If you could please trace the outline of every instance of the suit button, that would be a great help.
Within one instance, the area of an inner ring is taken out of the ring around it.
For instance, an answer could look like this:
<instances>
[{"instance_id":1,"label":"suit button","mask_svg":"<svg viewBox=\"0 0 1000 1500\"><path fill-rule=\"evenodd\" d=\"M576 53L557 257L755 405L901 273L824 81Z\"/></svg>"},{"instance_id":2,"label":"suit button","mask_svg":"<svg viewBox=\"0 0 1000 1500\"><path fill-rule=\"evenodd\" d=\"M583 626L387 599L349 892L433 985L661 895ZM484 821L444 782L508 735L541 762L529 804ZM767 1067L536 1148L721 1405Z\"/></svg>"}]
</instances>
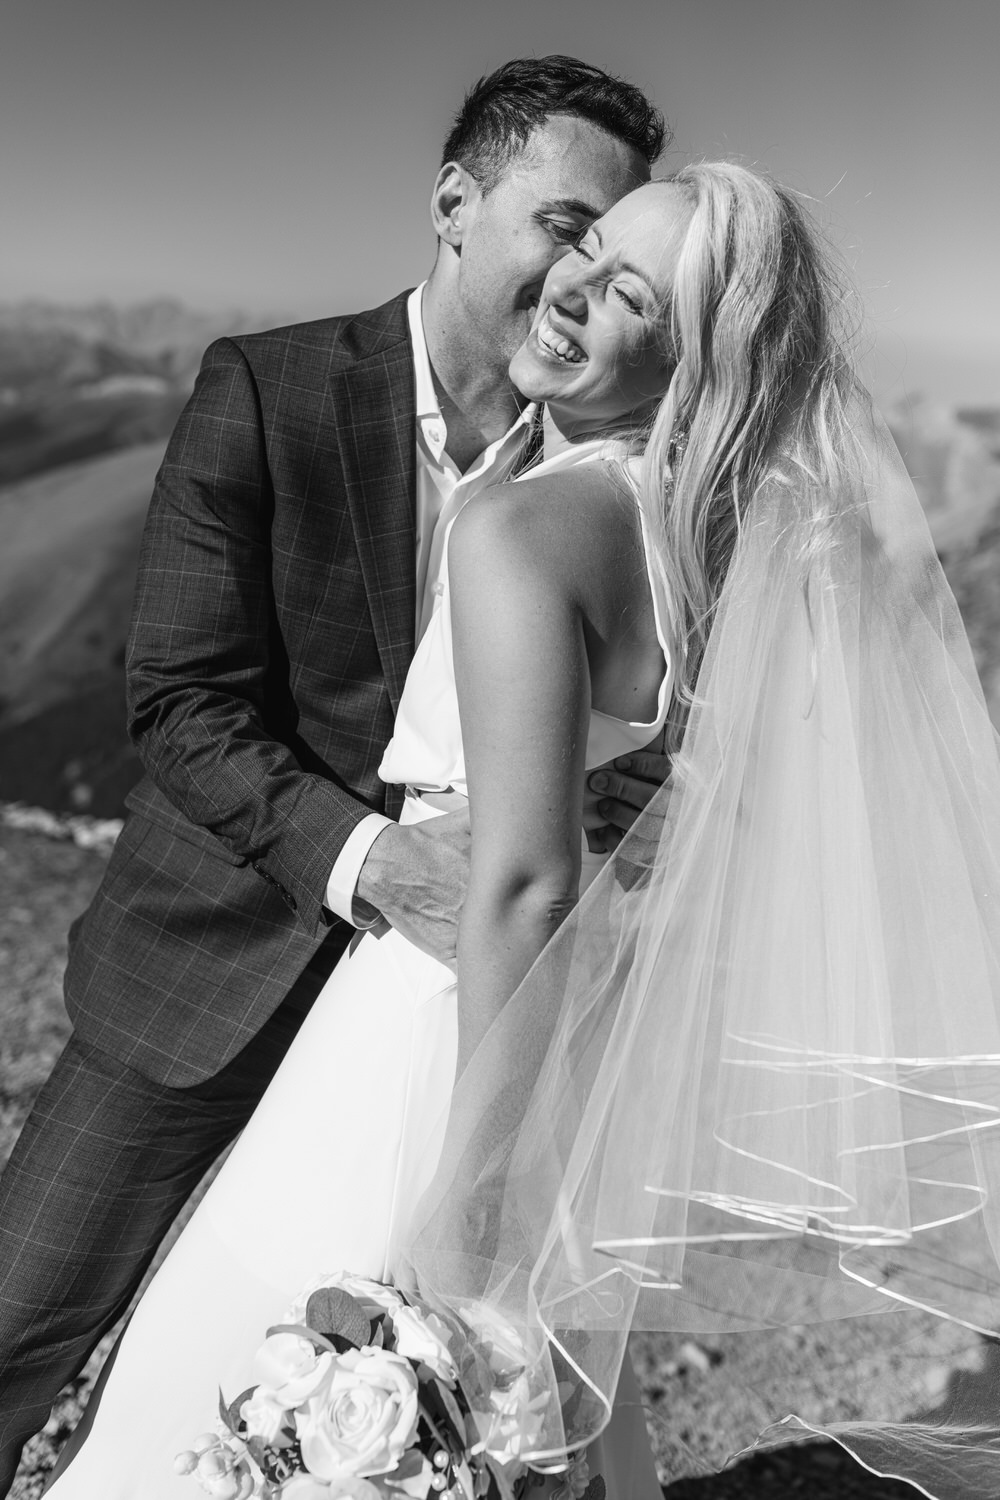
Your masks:
<instances>
[{"instance_id":1,"label":"suit button","mask_svg":"<svg viewBox=\"0 0 1000 1500\"><path fill-rule=\"evenodd\" d=\"M278 887L282 898L291 911L295 912L297 909L297 904L296 900L292 894L281 887Z\"/></svg>"}]
</instances>

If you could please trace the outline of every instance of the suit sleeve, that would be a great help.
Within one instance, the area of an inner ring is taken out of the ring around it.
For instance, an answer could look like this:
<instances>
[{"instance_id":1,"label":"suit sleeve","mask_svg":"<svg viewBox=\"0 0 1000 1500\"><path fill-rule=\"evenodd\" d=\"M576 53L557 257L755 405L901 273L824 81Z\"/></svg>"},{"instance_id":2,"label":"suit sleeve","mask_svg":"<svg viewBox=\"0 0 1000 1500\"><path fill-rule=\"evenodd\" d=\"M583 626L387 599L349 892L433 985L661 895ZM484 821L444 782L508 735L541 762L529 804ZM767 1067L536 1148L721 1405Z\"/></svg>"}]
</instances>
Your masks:
<instances>
[{"instance_id":1,"label":"suit sleeve","mask_svg":"<svg viewBox=\"0 0 1000 1500\"><path fill-rule=\"evenodd\" d=\"M209 830L277 889L311 932L324 924L323 898L331 869L356 824L372 811L334 782L303 770L289 747L267 729L266 688L274 640L270 537L273 501L256 386L242 352L227 338L207 349L193 395L175 428L156 481L143 539L127 657L129 733L153 782L190 821Z\"/></svg>"}]
</instances>

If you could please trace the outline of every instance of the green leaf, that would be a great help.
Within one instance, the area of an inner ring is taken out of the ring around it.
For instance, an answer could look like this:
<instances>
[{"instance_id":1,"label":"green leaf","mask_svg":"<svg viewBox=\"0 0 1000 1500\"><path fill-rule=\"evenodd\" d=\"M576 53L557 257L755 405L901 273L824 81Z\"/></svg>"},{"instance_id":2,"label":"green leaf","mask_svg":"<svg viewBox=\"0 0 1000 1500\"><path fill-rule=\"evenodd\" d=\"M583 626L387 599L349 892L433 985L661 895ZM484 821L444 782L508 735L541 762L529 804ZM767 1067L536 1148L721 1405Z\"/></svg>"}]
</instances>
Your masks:
<instances>
[{"instance_id":1,"label":"green leaf","mask_svg":"<svg viewBox=\"0 0 1000 1500\"><path fill-rule=\"evenodd\" d=\"M242 1404L252 1396L257 1388L257 1385L246 1389L230 1404L227 1418L225 1419L230 1430L237 1436L244 1437L245 1433L245 1423L242 1417L241 1410Z\"/></svg>"},{"instance_id":2,"label":"green leaf","mask_svg":"<svg viewBox=\"0 0 1000 1500\"><path fill-rule=\"evenodd\" d=\"M337 1353L341 1351L322 1334L311 1328L304 1325L278 1324L267 1329L266 1337L278 1334L292 1334L309 1342L322 1352Z\"/></svg>"},{"instance_id":3,"label":"green leaf","mask_svg":"<svg viewBox=\"0 0 1000 1500\"><path fill-rule=\"evenodd\" d=\"M462 1452L466 1444L466 1427L463 1415L451 1392L435 1378L420 1385L419 1408L440 1443L454 1454Z\"/></svg>"},{"instance_id":4,"label":"green leaf","mask_svg":"<svg viewBox=\"0 0 1000 1500\"><path fill-rule=\"evenodd\" d=\"M255 1436L246 1440L247 1451L263 1472L267 1472L269 1455L267 1446L261 1436Z\"/></svg>"},{"instance_id":5,"label":"green leaf","mask_svg":"<svg viewBox=\"0 0 1000 1500\"><path fill-rule=\"evenodd\" d=\"M390 1476L393 1481L398 1481L417 1476L422 1473L425 1460L422 1453L419 1449L413 1448L406 1451L398 1461Z\"/></svg>"},{"instance_id":6,"label":"green leaf","mask_svg":"<svg viewBox=\"0 0 1000 1500\"><path fill-rule=\"evenodd\" d=\"M226 1427L233 1435L238 1436L231 1424L229 1413L229 1406L220 1387L219 1390L219 1404L218 1408L220 1419Z\"/></svg>"},{"instance_id":7,"label":"green leaf","mask_svg":"<svg viewBox=\"0 0 1000 1500\"><path fill-rule=\"evenodd\" d=\"M220 1387L219 1390L219 1415L226 1428L232 1435L242 1439L245 1433L245 1425L241 1413L241 1405L251 1396L258 1387L254 1386L244 1390L232 1403L227 1403Z\"/></svg>"},{"instance_id":8,"label":"green leaf","mask_svg":"<svg viewBox=\"0 0 1000 1500\"><path fill-rule=\"evenodd\" d=\"M516 1500L515 1492L501 1465L494 1460L491 1455L486 1454L485 1459L486 1466L491 1476L496 1489L499 1500Z\"/></svg>"},{"instance_id":9,"label":"green leaf","mask_svg":"<svg viewBox=\"0 0 1000 1500\"><path fill-rule=\"evenodd\" d=\"M368 1344L372 1336L371 1321L358 1301L349 1293L338 1287L323 1287L313 1292L307 1301L306 1320L309 1327L332 1341L342 1339L358 1349Z\"/></svg>"},{"instance_id":10,"label":"green leaf","mask_svg":"<svg viewBox=\"0 0 1000 1500\"><path fill-rule=\"evenodd\" d=\"M434 1386L437 1394L454 1429L459 1445L463 1442L466 1429L464 1416L452 1392L442 1380L434 1380Z\"/></svg>"},{"instance_id":11,"label":"green leaf","mask_svg":"<svg viewBox=\"0 0 1000 1500\"><path fill-rule=\"evenodd\" d=\"M449 1452L454 1452L455 1444L449 1443L448 1438L445 1434L438 1425L439 1414L429 1410L425 1400L418 1400L418 1409L429 1430L439 1446Z\"/></svg>"}]
</instances>

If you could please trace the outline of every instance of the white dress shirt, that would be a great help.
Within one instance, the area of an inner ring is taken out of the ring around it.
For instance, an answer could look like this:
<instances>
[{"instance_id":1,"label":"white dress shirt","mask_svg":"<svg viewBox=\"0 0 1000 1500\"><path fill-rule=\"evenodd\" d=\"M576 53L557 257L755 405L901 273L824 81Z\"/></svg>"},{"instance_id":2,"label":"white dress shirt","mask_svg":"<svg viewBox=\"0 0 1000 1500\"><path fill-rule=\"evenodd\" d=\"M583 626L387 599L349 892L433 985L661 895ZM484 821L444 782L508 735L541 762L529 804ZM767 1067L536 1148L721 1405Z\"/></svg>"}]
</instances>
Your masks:
<instances>
[{"instance_id":1,"label":"white dress shirt","mask_svg":"<svg viewBox=\"0 0 1000 1500\"><path fill-rule=\"evenodd\" d=\"M419 644L432 612L435 595L442 589L441 574L444 538L450 521L470 498L489 486L507 480L517 468L529 440L537 409L530 403L503 437L488 446L463 475L446 452L447 430L434 387L421 313L424 282L410 294L407 311L414 366L416 415L416 507L415 530L416 607L415 644ZM342 847L328 879L325 906L354 926L365 925L354 916L353 905L358 876L374 840L393 820L373 812L358 822Z\"/></svg>"}]
</instances>

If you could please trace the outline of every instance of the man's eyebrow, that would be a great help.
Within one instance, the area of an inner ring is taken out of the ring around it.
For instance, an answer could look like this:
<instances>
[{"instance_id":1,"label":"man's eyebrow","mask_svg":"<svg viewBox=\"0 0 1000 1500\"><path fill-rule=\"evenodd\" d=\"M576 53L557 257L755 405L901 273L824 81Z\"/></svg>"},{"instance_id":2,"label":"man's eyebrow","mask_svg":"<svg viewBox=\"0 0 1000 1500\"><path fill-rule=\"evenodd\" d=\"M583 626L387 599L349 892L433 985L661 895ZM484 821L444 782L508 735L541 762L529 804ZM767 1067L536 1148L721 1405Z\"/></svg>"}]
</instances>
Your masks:
<instances>
[{"instance_id":1,"label":"man's eyebrow","mask_svg":"<svg viewBox=\"0 0 1000 1500\"><path fill-rule=\"evenodd\" d=\"M543 211L560 211L575 214L593 220L601 217L601 210L592 204L573 198L561 198L546 202L542 206Z\"/></svg>"}]
</instances>

